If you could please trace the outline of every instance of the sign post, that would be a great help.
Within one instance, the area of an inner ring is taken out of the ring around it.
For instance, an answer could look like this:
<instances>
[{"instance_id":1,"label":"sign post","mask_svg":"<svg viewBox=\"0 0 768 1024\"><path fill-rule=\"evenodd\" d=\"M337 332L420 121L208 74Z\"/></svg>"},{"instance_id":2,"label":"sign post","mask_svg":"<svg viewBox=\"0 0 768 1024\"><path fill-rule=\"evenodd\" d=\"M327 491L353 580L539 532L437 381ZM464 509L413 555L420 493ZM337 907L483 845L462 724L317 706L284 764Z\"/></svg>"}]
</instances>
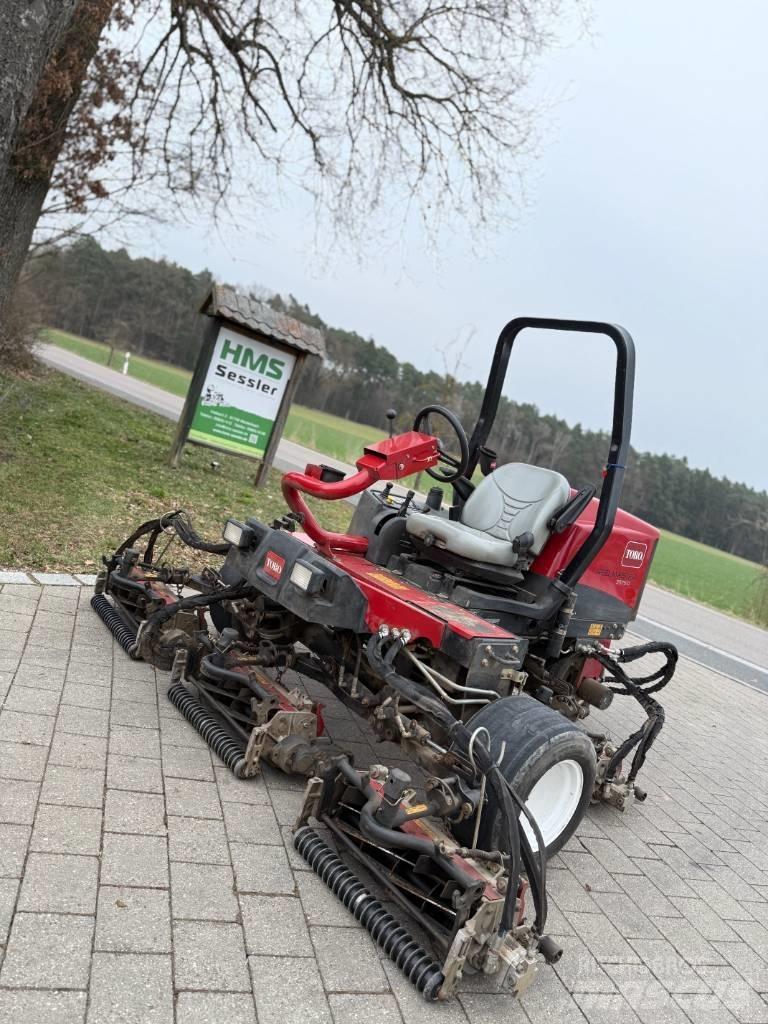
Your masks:
<instances>
[{"instance_id":1,"label":"sign post","mask_svg":"<svg viewBox=\"0 0 768 1024\"><path fill-rule=\"evenodd\" d=\"M185 444L192 443L258 460L260 464L256 479L257 487L263 482L272 463L304 362L308 356L323 357L325 340L319 331L277 312L249 296L240 295L229 287L215 286L200 310L210 318L180 420L171 456L171 465L177 466Z\"/></svg>"}]
</instances>

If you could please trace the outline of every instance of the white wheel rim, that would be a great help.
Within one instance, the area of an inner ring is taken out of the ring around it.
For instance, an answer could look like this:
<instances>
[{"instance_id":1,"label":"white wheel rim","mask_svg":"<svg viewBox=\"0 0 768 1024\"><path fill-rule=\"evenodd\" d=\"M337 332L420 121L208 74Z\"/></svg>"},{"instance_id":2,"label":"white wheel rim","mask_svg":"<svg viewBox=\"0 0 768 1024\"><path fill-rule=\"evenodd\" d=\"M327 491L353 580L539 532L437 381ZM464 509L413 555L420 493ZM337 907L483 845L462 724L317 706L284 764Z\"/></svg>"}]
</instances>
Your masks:
<instances>
[{"instance_id":1,"label":"white wheel rim","mask_svg":"<svg viewBox=\"0 0 768 1024\"><path fill-rule=\"evenodd\" d=\"M584 782L583 770L575 760L569 759L559 762L545 772L532 789L525 804L533 816L540 829L545 846L549 846L560 836L572 819L582 797ZM538 850L538 844L534 833L525 817L521 815L521 822L533 850Z\"/></svg>"}]
</instances>

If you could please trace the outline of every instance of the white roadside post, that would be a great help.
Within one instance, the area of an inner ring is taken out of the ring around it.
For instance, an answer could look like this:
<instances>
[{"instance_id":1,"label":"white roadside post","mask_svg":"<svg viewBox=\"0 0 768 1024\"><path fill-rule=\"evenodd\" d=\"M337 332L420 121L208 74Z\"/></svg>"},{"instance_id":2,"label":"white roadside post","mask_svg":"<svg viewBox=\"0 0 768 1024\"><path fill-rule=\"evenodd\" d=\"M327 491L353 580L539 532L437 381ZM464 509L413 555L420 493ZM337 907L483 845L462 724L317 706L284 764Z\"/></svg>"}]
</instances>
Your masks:
<instances>
[{"instance_id":1,"label":"white roadside post","mask_svg":"<svg viewBox=\"0 0 768 1024\"><path fill-rule=\"evenodd\" d=\"M127 376L129 366L130 356L130 352L125 352L123 365L122 370L122 374Z\"/></svg>"}]
</instances>

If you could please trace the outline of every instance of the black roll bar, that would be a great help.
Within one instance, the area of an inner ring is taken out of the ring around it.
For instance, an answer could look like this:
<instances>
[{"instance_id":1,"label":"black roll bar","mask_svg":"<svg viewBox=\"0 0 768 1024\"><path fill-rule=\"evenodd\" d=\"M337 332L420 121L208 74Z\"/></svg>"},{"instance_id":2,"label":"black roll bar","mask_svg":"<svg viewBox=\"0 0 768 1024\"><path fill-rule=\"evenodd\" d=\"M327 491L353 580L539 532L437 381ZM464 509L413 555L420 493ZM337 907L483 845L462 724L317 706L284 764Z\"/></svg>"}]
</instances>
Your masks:
<instances>
[{"instance_id":1,"label":"black roll bar","mask_svg":"<svg viewBox=\"0 0 768 1024\"><path fill-rule=\"evenodd\" d=\"M506 324L499 335L479 416L470 440L470 461L465 475L469 480L476 469L481 449L486 443L495 419L513 345L518 335L527 328L597 334L605 335L613 341L617 350L612 431L604 481L601 491L595 524L590 534L562 573L560 579L567 587L574 587L605 543L612 529L620 498L630 441L635 367L635 348L631 335L621 326L595 321L568 320L533 317L518 317Z\"/></svg>"}]
</instances>

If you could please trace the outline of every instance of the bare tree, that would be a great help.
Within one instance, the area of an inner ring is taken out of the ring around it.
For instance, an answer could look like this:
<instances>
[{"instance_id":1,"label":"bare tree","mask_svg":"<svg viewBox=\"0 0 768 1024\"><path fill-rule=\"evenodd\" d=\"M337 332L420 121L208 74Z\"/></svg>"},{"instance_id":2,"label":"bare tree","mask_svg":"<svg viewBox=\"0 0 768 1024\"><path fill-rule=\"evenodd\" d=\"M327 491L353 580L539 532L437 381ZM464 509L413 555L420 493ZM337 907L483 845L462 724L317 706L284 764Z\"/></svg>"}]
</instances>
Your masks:
<instances>
[{"instance_id":1,"label":"bare tree","mask_svg":"<svg viewBox=\"0 0 768 1024\"><path fill-rule=\"evenodd\" d=\"M115 4L110 0L7 0L0 18L0 224L0 347L7 332L13 292L60 154L65 142L67 125L78 100L89 67L94 58L105 25Z\"/></svg>"},{"instance_id":2,"label":"bare tree","mask_svg":"<svg viewBox=\"0 0 768 1024\"><path fill-rule=\"evenodd\" d=\"M460 415L462 411L460 401L458 409L454 406L458 395L460 400L461 386L459 382L463 370L467 368L465 357L472 341L478 331L474 325L465 325L460 327L451 339L443 344L435 346L436 351L440 353L443 369L444 384L442 392L438 398L439 402L452 408Z\"/></svg>"},{"instance_id":3,"label":"bare tree","mask_svg":"<svg viewBox=\"0 0 768 1024\"><path fill-rule=\"evenodd\" d=\"M531 5L524 0L100 0L5 0L0 18L0 314L1 324L47 194L52 189L53 207L81 210L110 191L105 167L118 160L127 193L137 180L159 177L175 197L224 198L244 166L238 155L247 150L249 167L268 167L302 182L347 228L388 199L399 207L421 196L427 218L444 205L482 220L515 192L519 157L530 147L534 120L523 96L533 59L548 45L565 0L548 0Z\"/></svg>"}]
</instances>

